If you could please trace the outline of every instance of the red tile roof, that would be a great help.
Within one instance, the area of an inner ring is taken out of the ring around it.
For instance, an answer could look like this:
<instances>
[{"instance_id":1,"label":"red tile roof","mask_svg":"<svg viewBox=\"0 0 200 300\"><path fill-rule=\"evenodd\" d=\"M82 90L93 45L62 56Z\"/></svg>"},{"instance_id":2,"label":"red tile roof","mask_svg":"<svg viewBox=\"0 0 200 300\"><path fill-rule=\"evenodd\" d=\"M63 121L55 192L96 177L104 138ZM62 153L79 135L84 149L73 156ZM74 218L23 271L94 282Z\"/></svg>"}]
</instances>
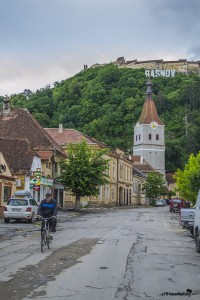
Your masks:
<instances>
[{"instance_id":1,"label":"red tile roof","mask_svg":"<svg viewBox=\"0 0 200 300\"><path fill-rule=\"evenodd\" d=\"M160 125L164 125L164 124L160 119L158 116L154 101L151 99L146 99L139 119L138 122L142 124L149 124L153 121L157 122Z\"/></svg>"},{"instance_id":2,"label":"red tile roof","mask_svg":"<svg viewBox=\"0 0 200 300\"><path fill-rule=\"evenodd\" d=\"M71 143L73 144L80 143L82 139L85 139L88 144L96 144L96 142L95 141L84 134L74 129L63 129L61 133L59 132L59 128L44 128L47 133L55 140L58 145L63 146L64 146Z\"/></svg>"},{"instance_id":3,"label":"red tile roof","mask_svg":"<svg viewBox=\"0 0 200 300\"><path fill-rule=\"evenodd\" d=\"M49 160L52 156L52 154L53 156L52 151L37 151L37 153L41 158L43 160Z\"/></svg>"},{"instance_id":4,"label":"red tile roof","mask_svg":"<svg viewBox=\"0 0 200 300\"><path fill-rule=\"evenodd\" d=\"M20 173L25 174L31 170L33 160L34 156L37 156L37 153L34 151L29 142L28 139L22 138L15 139L13 138L4 138L0 137L0 150L3 154L10 169L13 173L18 174Z\"/></svg>"},{"instance_id":5,"label":"red tile roof","mask_svg":"<svg viewBox=\"0 0 200 300\"><path fill-rule=\"evenodd\" d=\"M10 115L4 115L0 109L0 136L6 138L6 137L13 138L27 138L29 141L33 149L41 151L44 150L55 150L61 154L65 154L61 148L49 135L31 114L27 109L22 109L17 108L11 109Z\"/></svg>"},{"instance_id":6,"label":"red tile roof","mask_svg":"<svg viewBox=\"0 0 200 300\"><path fill-rule=\"evenodd\" d=\"M166 179L169 185L170 184L176 183L176 179L174 177L175 173L167 173L166 175Z\"/></svg>"},{"instance_id":7,"label":"red tile roof","mask_svg":"<svg viewBox=\"0 0 200 300\"><path fill-rule=\"evenodd\" d=\"M148 173L157 171L147 162L147 161L140 156L136 156L132 155L134 156L129 156L129 159L133 161L134 165L135 169L136 168L143 173Z\"/></svg>"}]
</instances>

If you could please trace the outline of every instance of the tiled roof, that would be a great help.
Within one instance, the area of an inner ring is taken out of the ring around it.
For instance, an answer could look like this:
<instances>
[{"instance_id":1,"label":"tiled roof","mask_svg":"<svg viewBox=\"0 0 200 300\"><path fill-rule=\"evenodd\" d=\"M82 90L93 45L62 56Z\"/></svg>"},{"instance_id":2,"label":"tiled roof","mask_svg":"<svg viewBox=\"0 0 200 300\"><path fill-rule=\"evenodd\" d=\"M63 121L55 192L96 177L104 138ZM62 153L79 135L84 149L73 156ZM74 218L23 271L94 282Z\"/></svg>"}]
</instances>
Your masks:
<instances>
[{"instance_id":1,"label":"tiled roof","mask_svg":"<svg viewBox=\"0 0 200 300\"><path fill-rule=\"evenodd\" d=\"M24 173L22 174L29 172L31 169L32 164L34 156L37 156L36 152L34 151L29 142L28 139L22 138L15 139L13 138L4 138L0 137L0 150L3 154L9 166L10 170L14 173Z\"/></svg>"},{"instance_id":2,"label":"tiled roof","mask_svg":"<svg viewBox=\"0 0 200 300\"><path fill-rule=\"evenodd\" d=\"M159 126L160 125L164 125L164 123L162 122L158 116L154 101L151 99L146 99L139 119L138 122L142 124L149 124L153 121L157 122Z\"/></svg>"},{"instance_id":3,"label":"tiled roof","mask_svg":"<svg viewBox=\"0 0 200 300\"><path fill-rule=\"evenodd\" d=\"M174 173L166 173L166 180L168 183L169 184L175 183L176 181L176 180L173 176L176 174Z\"/></svg>"},{"instance_id":4,"label":"tiled roof","mask_svg":"<svg viewBox=\"0 0 200 300\"><path fill-rule=\"evenodd\" d=\"M145 176L141 171L134 167L133 168L133 174L138 176L141 177L145 177Z\"/></svg>"},{"instance_id":5,"label":"tiled roof","mask_svg":"<svg viewBox=\"0 0 200 300\"><path fill-rule=\"evenodd\" d=\"M156 171L145 159L142 159L142 157L137 155L137 156L132 155L134 156L129 156L129 159L133 161L134 165L135 168L143 173L148 173Z\"/></svg>"},{"instance_id":6,"label":"tiled roof","mask_svg":"<svg viewBox=\"0 0 200 300\"><path fill-rule=\"evenodd\" d=\"M73 144L80 143L82 139L85 139L88 144L95 144L95 142L84 134L74 129L63 129L62 132L59 132L59 128L44 128L47 133L55 140L58 145L63 146L71 143Z\"/></svg>"},{"instance_id":7,"label":"tiled roof","mask_svg":"<svg viewBox=\"0 0 200 300\"><path fill-rule=\"evenodd\" d=\"M37 151L37 153L41 158L43 160L49 160L52 156L52 151Z\"/></svg>"},{"instance_id":8,"label":"tiled roof","mask_svg":"<svg viewBox=\"0 0 200 300\"><path fill-rule=\"evenodd\" d=\"M32 146L35 150L56 150L61 153L64 153L62 149L59 146L49 135L43 128L28 111L29 110L16 108L12 109L9 115L4 115L0 109L0 137L19 138L27 138Z\"/></svg>"}]
</instances>

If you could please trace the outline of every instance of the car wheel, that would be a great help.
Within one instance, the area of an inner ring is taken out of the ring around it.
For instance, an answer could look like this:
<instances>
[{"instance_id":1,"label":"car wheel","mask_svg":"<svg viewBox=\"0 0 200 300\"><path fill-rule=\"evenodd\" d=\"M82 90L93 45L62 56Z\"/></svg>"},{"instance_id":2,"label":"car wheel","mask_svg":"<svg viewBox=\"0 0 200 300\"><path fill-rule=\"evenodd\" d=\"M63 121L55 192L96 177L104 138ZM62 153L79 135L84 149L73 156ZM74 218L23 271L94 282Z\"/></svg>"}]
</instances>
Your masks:
<instances>
[{"instance_id":1,"label":"car wheel","mask_svg":"<svg viewBox=\"0 0 200 300\"><path fill-rule=\"evenodd\" d=\"M34 213L33 213L30 220L30 223L34 223L35 221Z\"/></svg>"},{"instance_id":2,"label":"car wheel","mask_svg":"<svg viewBox=\"0 0 200 300\"><path fill-rule=\"evenodd\" d=\"M10 221L10 219L6 218L4 218L4 223L9 223Z\"/></svg>"},{"instance_id":3,"label":"car wheel","mask_svg":"<svg viewBox=\"0 0 200 300\"><path fill-rule=\"evenodd\" d=\"M196 235L195 242L196 246L196 250L199 254L200 252L200 239L199 235Z\"/></svg>"},{"instance_id":4,"label":"car wheel","mask_svg":"<svg viewBox=\"0 0 200 300\"><path fill-rule=\"evenodd\" d=\"M194 235L193 228L190 228L189 230L193 237L194 237Z\"/></svg>"}]
</instances>

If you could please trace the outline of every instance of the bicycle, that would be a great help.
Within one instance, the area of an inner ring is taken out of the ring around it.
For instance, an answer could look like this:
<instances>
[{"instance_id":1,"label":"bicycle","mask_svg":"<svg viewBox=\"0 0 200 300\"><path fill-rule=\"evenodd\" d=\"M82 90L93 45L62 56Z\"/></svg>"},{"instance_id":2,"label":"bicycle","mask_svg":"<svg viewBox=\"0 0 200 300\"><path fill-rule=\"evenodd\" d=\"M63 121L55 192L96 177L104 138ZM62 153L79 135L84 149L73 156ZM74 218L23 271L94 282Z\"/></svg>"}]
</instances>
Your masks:
<instances>
[{"instance_id":1,"label":"bicycle","mask_svg":"<svg viewBox=\"0 0 200 300\"><path fill-rule=\"evenodd\" d=\"M54 216L53 216L49 218L41 218L43 217L39 218L43 221L43 225L44 224L41 230L41 252L44 252L46 246L49 250L50 247L50 243L52 242L52 239L50 235L51 233L50 222L49 222L51 218L54 218Z\"/></svg>"}]
</instances>

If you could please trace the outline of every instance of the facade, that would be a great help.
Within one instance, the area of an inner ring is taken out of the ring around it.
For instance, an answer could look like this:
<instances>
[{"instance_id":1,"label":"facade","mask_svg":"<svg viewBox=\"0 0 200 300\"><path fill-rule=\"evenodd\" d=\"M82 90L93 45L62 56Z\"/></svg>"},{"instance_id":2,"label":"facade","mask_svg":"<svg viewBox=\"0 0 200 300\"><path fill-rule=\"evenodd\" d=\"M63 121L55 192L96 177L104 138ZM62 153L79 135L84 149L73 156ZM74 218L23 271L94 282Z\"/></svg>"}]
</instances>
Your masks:
<instances>
[{"instance_id":1,"label":"facade","mask_svg":"<svg viewBox=\"0 0 200 300\"><path fill-rule=\"evenodd\" d=\"M109 159L109 165L108 169L109 183L105 186L100 186L99 196L97 197L92 196L88 197L81 197L81 206L115 206L117 203L117 159L118 155L112 151L107 155L105 155L105 159ZM87 143L90 146L94 149L98 150L104 148L108 148L108 146L103 143L89 137L78 131L74 129L63 129L63 125L61 123L58 128L45 128L48 134L67 152L67 147L70 143L75 144L80 143L84 139ZM68 191L64 191L64 195L63 199L64 207L74 207L75 201L75 196Z\"/></svg>"},{"instance_id":2,"label":"facade","mask_svg":"<svg viewBox=\"0 0 200 300\"><path fill-rule=\"evenodd\" d=\"M0 150L3 154L13 175L15 176L16 186L16 190L26 190L31 192L31 194L35 196L33 186L31 186L31 178L33 173L39 168L41 169L41 159L33 149L29 142L26 138L4 138L0 137Z\"/></svg>"},{"instance_id":3,"label":"facade","mask_svg":"<svg viewBox=\"0 0 200 300\"><path fill-rule=\"evenodd\" d=\"M109 166L108 170L109 182L110 183L105 186L100 187L99 197L85 197L81 199L82 205L101 206L101 205L108 206L112 206L119 205L119 206L136 204L144 202L139 194L135 193L133 202L133 178L136 178L135 173L133 176L133 163L130 159L126 157L124 152L119 149L112 150L110 148L109 154L105 158L109 158ZM103 148L109 148L107 145L76 130L72 129L63 129L63 125L60 125L59 128L47 128L45 129L52 138L61 146L67 151L67 145L70 143L75 144L80 143L82 139L85 139L88 145L97 150ZM68 207L70 206L74 206L75 197L70 193L65 191L64 206ZM137 177L137 181L146 179L139 179L142 177ZM137 194L139 198L137 198Z\"/></svg>"},{"instance_id":4,"label":"facade","mask_svg":"<svg viewBox=\"0 0 200 300\"><path fill-rule=\"evenodd\" d=\"M158 172L159 172L165 176L165 152L164 129L164 124L158 116L156 108L154 102L152 98L152 93L150 79L147 84L146 100L143 107L140 117L134 128L133 156L141 156Z\"/></svg>"},{"instance_id":5,"label":"facade","mask_svg":"<svg viewBox=\"0 0 200 300\"><path fill-rule=\"evenodd\" d=\"M118 154L118 165L117 163L118 169L118 205L121 206L127 205L128 206L133 204L132 197L133 177L133 165L132 161L127 158L122 150L118 149L116 149L116 153Z\"/></svg>"},{"instance_id":6,"label":"facade","mask_svg":"<svg viewBox=\"0 0 200 300\"><path fill-rule=\"evenodd\" d=\"M9 159L14 159L13 168L17 165L21 168L20 172L16 173L17 178L16 178L20 189L26 188L32 192L35 199L39 202L44 198L47 190L51 190L55 192L55 196L60 195L60 186L56 186L54 180L59 171L58 162L62 159L66 158L66 154L52 138L48 134L42 127L26 109L12 108L10 106L9 99L5 98L3 101L3 108L0 112L0 137L7 140L14 139L15 141L10 147L11 155ZM18 153L18 152L21 154L21 160ZM23 148L21 144L23 139ZM32 157L29 162L28 161L30 157ZM26 166L22 165L26 162ZM21 153L17 150L23 151Z\"/></svg>"},{"instance_id":7,"label":"facade","mask_svg":"<svg viewBox=\"0 0 200 300\"><path fill-rule=\"evenodd\" d=\"M4 206L8 200L14 193L16 189L16 183L15 178L12 173L6 160L2 152L0 150L0 216L2 216Z\"/></svg>"},{"instance_id":8,"label":"facade","mask_svg":"<svg viewBox=\"0 0 200 300\"><path fill-rule=\"evenodd\" d=\"M146 180L146 178L144 174L137 169L138 168L133 167L133 181L132 194L132 198L133 204L138 205L147 205L149 204L149 200L147 199L144 191L143 190L143 185L145 184Z\"/></svg>"}]
</instances>

